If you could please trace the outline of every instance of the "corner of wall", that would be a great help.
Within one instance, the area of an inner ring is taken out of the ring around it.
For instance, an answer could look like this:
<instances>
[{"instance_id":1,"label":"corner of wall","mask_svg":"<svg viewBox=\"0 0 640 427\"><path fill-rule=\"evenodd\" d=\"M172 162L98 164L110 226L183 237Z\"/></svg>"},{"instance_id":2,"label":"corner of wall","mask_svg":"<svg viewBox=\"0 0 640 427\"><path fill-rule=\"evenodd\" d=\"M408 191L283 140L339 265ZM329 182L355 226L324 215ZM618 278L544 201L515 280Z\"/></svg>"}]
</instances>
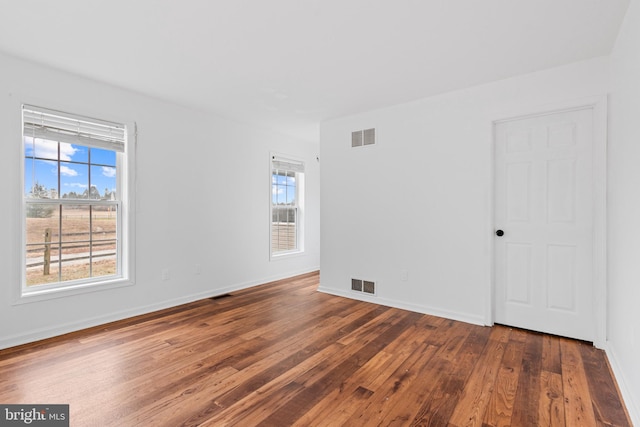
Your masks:
<instances>
[{"instance_id":1,"label":"corner of wall","mask_svg":"<svg viewBox=\"0 0 640 427\"><path fill-rule=\"evenodd\" d=\"M627 410L629 416L633 425L640 425L640 397L633 396L625 378L626 378L622 369L619 363L619 359L614 346L611 342L607 342L604 348L610 367Z\"/></svg>"}]
</instances>

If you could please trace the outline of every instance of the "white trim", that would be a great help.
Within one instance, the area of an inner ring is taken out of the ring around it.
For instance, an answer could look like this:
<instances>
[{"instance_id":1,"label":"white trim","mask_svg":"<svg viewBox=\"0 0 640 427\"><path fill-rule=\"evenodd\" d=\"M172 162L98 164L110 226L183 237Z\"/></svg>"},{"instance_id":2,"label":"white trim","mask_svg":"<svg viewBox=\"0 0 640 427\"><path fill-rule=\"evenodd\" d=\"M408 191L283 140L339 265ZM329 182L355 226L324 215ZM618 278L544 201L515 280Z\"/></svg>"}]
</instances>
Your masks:
<instances>
[{"instance_id":1,"label":"white trim","mask_svg":"<svg viewBox=\"0 0 640 427\"><path fill-rule=\"evenodd\" d=\"M490 300L484 317L490 319L488 325L494 325L495 315L495 241L493 232L495 227L494 207L495 203L495 139L495 125L502 122L580 109L589 108L593 110L593 123L594 127L593 140L593 223L594 230L593 245L593 293L592 297L594 311L593 342L596 347L603 348L606 342L607 294L606 273L607 269L606 230L606 172L607 132L607 99L606 95L602 95L540 106L526 107L501 114L497 113L492 114L494 118L491 122L492 129L491 170L491 178L489 196L490 223L488 237L489 241L488 246L491 250L490 280L487 291Z\"/></svg>"},{"instance_id":2,"label":"white trim","mask_svg":"<svg viewBox=\"0 0 640 427\"><path fill-rule=\"evenodd\" d=\"M488 288L486 294L485 308L484 325L493 327L495 315L495 247L495 160L495 135L496 137L494 121L489 124L488 134L491 135L490 143L490 147L488 151L489 178L488 199L487 203L489 216L488 214L487 234L489 253L490 267L488 271L488 280L487 284Z\"/></svg>"},{"instance_id":3,"label":"white trim","mask_svg":"<svg viewBox=\"0 0 640 427\"><path fill-rule=\"evenodd\" d=\"M331 289L319 286L317 291L323 293L355 300L377 304L400 309L439 317L481 326L485 326L483 316L475 316L460 312L446 310L426 305L410 304L405 302L359 292L355 292L350 289L346 291Z\"/></svg>"},{"instance_id":4,"label":"white trim","mask_svg":"<svg viewBox=\"0 0 640 427\"><path fill-rule=\"evenodd\" d=\"M13 301L12 305L18 305L77 295L91 292L95 292L130 286L134 285L134 281L128 279L108 277L101 281L83 281L76 283L54 286L43 285L43 288L36 286L37 289L25 292Z\"/></svg>"},{"instance_id":5,"label":"white trim","mask_svg":"<svg viewBox=\"0 0 640 427\"><path fill-rule=\"evenodd\" d=\"M639 400L633 396L626 382L624 372L620 366L616 351L609 340L603 347L606 353L608 361L616 381L621 394L629 416L633 425L640 426L640 400Z\"/></svg>"},{"instance_id":6,"label":"white trim","mask_svg":"<svg viewBox=\"0 0 640 427\"><path fill-rule=\"evenodd\" d=\"M304 246L305 237L305 175L304 171L305 167L305 161L295 156L286 155L276 152L269 152L269 173L268 180L269 184L268 221L268 230L269 236L268 241L269 261L275 261L305 254ZM288 251L282 251L275 254L272 250L273 244L272 240L273 236L272 229L273 207L272 193L273 161L299 163L301 166L301 172L296 171L296 176L297 180L296 187L296 205L297 209L296 228L296 249Z\"/></svg>"},{"instance_id":7,"label":"white trim","mask_svg":"<svg viewBox=\"0 0 640 427\"><path fill-rule=\"evenodd\" d=\"M271 252L271 256L270 260L273 261L278 261L306 255L304 251L299 249L291 251L283 251L275 254Z\"/></svg>"},{"instance_id":8,"label":"white trim","mask_svg":"<svg viewBox=\"0 0 640 427\"><path fill-rule=\"evenodd\" d=\"M607 148L608 134L608 98L604 96L592 102L594 118L593 172L594 200L594 247L594 263L593 267L594 293L593 297L595 314L595 334L594 345L599 348L603 348L607 341L607 310L608 304L607 279L608 275L607 270L607 184L607 158L608 152Z\"/></svg>"},{"instance_id":9,"label":"white trim","mask_svg":"<svg viewBox=\"0 0 640 427\"><path fill-rule=\"evenodd\" d=\"M23 104L23 134L45 139L120 152L124 151L127 133L125 125L121 123L113 123L98 119L91 118L71 113L56 111L31 105Z\"/></svg>"},{"instance_id":10,"label":"white trim","mask_svg":"<svg viewBox=\"0 0 640 427\"><path fill-rule=\"evenodd\" d=\"M15 142L23 141L22 115L24 106L45 105L56 111L83 111L85 117L102 117L104 121L122 124L126 129L126 140L124 156L127 161L126 166L121 164L121 156L117 156L117 166L121 177L118 184L127 183L126 188L117 187L117 192L121 194L119 215L122 215L121 223L122 229L118 239L119 259L117 276L91 282L80 281L55 288L50 287L25 291L26 260L23 254L26 240L24 221L25 214L24 189L22 185L16 195L20 207L15 229L14 246L21 250L12 252L18 255L18 261L11 263L20 270L16 277L21 278L19 282L11 285L12 304L16 305L42 301L57 298L130 286L135 284L135 259L136 183L137 124L133 121L115 114L111 111L103 111L83 106L62 104L56 101L44 100L22 94L10 93L10 107L19 118L14 129L20 132L15 135ZM20 148L15 151L19 154L20 176L19 181L23 184L24 174L24 149L21 143Z\"/></svg>"},{"instance_id":11,"label":"white trim","mask_svg":"<svg viewBox=\"0 0 640 427\"><path fill-rule=\"evenodd\" d=\"M102 316L98 316L80 321L67 323L53 327L45 327L23 334L19 334L0 338L0 350L77 331L137 316L142 315L196 301L237 291L300 275L319 271L319 266L306 269L298 270L267 277L257 280L251 280L220 288L188 295L158 303L121 311Z\"/></svg>"}]
</instances>

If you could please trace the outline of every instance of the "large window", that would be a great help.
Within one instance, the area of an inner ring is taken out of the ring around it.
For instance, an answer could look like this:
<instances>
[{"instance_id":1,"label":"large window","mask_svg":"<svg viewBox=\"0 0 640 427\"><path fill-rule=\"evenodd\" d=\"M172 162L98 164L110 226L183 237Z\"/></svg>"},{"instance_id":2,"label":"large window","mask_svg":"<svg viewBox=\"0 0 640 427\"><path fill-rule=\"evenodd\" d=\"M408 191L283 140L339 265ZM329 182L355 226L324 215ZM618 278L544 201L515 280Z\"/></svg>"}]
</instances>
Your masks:
<instances>
[{"instance_id":1,"label":"large window","mask_svg":"<svg viewBox=\"0 0 640 427\"><path fill-rule=\"evenodd\" d=\"M272 155L271 166L271 255L275 256L298 252L302 251L302 220L304 163Z\"/></svg>"},{"instance_id":2,"label":"large window","mask_svg":"<svg viewBox=\"0 0 640 427\"><path fill-rule=\"evenodd\" d=\"M123 233L123 159L127 135L125 125L29 106L23 106L24 185L24 245L25 263L23 293L82 284L100 283L123 277L122 263Z\"/></svg>"}]
</instances>

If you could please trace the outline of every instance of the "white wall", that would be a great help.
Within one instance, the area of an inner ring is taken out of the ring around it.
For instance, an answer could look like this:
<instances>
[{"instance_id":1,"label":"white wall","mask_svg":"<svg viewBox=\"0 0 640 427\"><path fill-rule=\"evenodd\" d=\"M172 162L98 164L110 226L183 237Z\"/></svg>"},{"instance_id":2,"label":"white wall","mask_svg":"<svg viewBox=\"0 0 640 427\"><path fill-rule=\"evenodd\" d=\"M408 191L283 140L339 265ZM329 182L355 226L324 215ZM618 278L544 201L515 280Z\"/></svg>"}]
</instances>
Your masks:
<instances>
[{"instance_id":1,"label":"white wall","mask_svg":"<svg viewBox=\"0 0 640 427\"><path fill-rule=\"evenodd\" d=\"M319 267L319 165L316 161L318 144L296 140L290 137L181 107L0 54L0 142L3 150L0 159L0 192L5 200L0 217L0 348L58 334L284 277L315 270ZM20 165L22 161L20 106L25 101L44 107L62 109L73 113L132 121L138 123L136 249L135 260L136 284L132 286L26 304L13 304L14 289L20 286L20 217L21 191ZM306 251L303 255L275 261L269 261L270 150L290 155L306 160ZM170 281L161 281L162 268L170 269ZM195 275L195 264L202 264L202 274Z\"/></svg>"},{"instance_id":2,"label":"white wall","mask_svg":"<svg viewBox=\"0 0 640 427\"><path fill-rule=\"evenodd\" d=\"M384 304L480 324L490 323L489 303L491 284L492 247L492 120L554 108L559 103L607 93L608 58L599 58L591 60L425 99L410 103L325 122L321 125L322 193L321 291L362 299L364 295L350 291L350 277L377 280L377 295L367 299ZM350 148L351 131L375 127L379 138L377 147ZM401 281L402 270L408 271L408 281Z\"/></svg>"},{"instance_id":3,"label":"white wall","mask_svg":"<svg viewBox=\"0 0 640 427\"><path fill-rule=\"evenodd\" d=\"M609 147L608 170L609 229L608 250L609 275L608 326L609 345L608 353L634 423L640 425L640 302L640 108L640 5L638 1L632 1L611 57L611 88L609 118Z\"/></svg>"}]
</instances>

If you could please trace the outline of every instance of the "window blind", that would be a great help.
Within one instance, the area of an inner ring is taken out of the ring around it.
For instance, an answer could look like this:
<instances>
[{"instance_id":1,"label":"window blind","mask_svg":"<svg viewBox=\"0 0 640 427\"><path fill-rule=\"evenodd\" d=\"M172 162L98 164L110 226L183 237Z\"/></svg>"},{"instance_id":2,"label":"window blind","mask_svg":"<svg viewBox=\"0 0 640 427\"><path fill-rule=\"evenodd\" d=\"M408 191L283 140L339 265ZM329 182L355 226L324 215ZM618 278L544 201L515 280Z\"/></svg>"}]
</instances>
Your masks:
<instances>
[{"instance_id":1,"label":"window blind","mask_svg":"<svg viewBox=\"0 0 640 427\"><path fill-rule=\"evenodd\" d=\"M304 173L304 163L302 162L292 160L288 159L279 158L276 156L272 156L272 169L280 171L290 171L300 173Z\"/></svg>"},{"instance_id":2,"label":"window blind","mask_svg":"<svg viewBox=\"0 0 640 427\"><path fill-rule=\"evenodd\" d=\"M105 149L120 152L125 152L126 129L124 125L55 111L26 105L23 108L23 121L24 135L44 139Z\"/></svg>"}]
</instances>

